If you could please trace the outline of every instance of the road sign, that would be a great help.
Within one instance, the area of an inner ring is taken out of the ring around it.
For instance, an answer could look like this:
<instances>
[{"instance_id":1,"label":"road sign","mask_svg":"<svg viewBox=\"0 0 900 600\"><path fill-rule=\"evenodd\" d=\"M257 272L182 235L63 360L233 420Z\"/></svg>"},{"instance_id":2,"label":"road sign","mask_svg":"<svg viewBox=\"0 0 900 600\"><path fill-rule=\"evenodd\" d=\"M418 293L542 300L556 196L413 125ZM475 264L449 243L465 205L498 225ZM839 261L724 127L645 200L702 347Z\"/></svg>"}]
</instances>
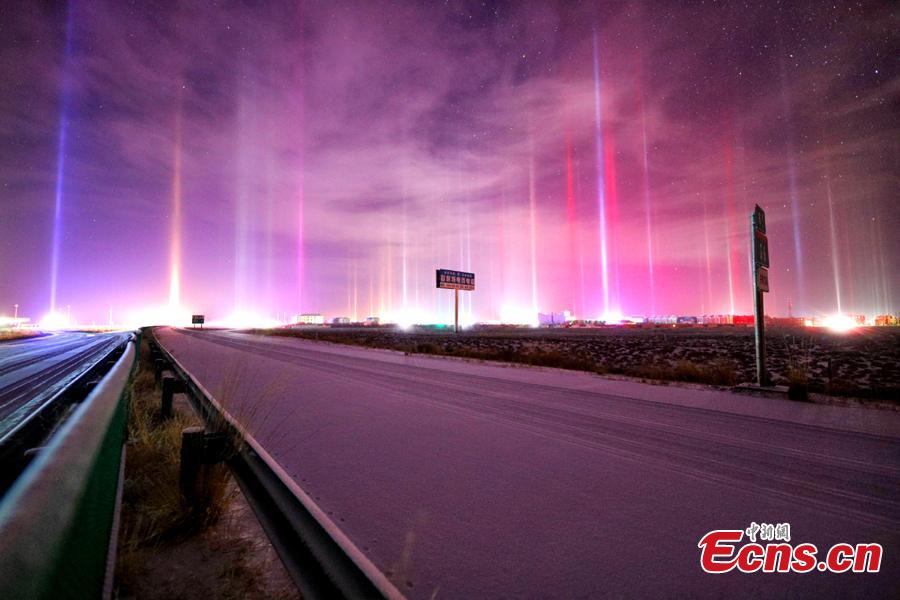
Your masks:
<instances>
[{"instance_id":1,"label":"road sign","mask_svg":"<svg viewBox=\"0 0 900 600\"><path fill-rule=\"evenodd\" d=\"M757 289L761 292L769 292L769 286L768 269L764 267L759 267L757 270Z\"/></svg>"},{"instance_id":2,"label":"road sign","mask_svg":"<svg viewBox=\"0 0 900 600\"><path fill-rule=\"evenodd\" d=\"M769 380L766 368L766 349L764 319L764 293L769 291L768 275L769 259L765 220L765 211L757 204L751 217L751 247L753 268L755 339L757 375L758 386L769 386Z\"/></svg>"},{"instance_id":3,"label":"road sign","mask_svg":"<svg viewBox=\"0 0 900 600\"><path fill-rule=\"evenodd\" d=\"M453 289L471 291L475 290L475 275L471 273L442 269L436 270L436 287L444 289Z\"/></svg>"},{"instance_id":4,"label":"road sign","mask_svg":"<svg viewBox=\"0 0 900 600\"><path fill-rule=\"evenodd\" d=\"M201 314L202 315L192 315L192 324L198 324L203 325L205 321L205 316Z\"/></svg>"},{"instance_id":5,"label":"road sign","mask_svg":"<svg viewBox=\"0 0 900 600\"><path fill-rule=\"evenodd\" d=\"M753 218L754 226L755 230L763 234L767 233L766 232L765 212L763 210L759 205L755 205L754 213Z\"/></svg>"},{"instance_id":6,"label":"road sign","mask_svg":"<svg viewBox=\"0 0 900 600\"><path fill-rule=\"evenodd\" d=\"M458 316L459 310L459 290L474 291L475 287L475 277L474 273L463 272L444 269L436 269L436 287L444 289L453 289L455 292L455 330L458 334L459 328Z\"/></svg>"},{"instance_id":7,"label":"road sign","mask_svg":"<svg viewBox=\"0 0 900 600\"><path fill-rule=\"evenodd\" d=\"M757 229L754 233L754 242L755 246L754 251L755 266L767 268L769 267L769 257L767 236Z\"/></svg>"}]
</instances>

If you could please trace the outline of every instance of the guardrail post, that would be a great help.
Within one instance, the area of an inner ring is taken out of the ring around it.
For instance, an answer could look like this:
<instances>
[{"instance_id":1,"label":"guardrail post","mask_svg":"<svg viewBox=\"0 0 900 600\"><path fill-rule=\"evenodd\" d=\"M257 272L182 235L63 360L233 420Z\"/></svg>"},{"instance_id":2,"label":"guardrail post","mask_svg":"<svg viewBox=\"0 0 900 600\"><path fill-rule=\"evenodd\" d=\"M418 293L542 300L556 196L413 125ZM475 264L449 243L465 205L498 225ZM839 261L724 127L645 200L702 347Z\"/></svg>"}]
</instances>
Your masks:
<instances>
[{"instance_id":1,"label":"guardrail post","mask_svg":"<svg viewBox=\"0 0 900 600\"><path fill-rule=\"evenodd\" d=\"M228 446L228 437L222 433L210 433L205 431L203 427L186 427L182 432L181 460L180 473L180 486L182 494L189 505L199 505L208 501L211 493L211 483L216 475L213 470L225 460Z\"/></svg>"},{"instance_id":2,"label":"guardrail post","mask_svg":"<svg viewBox=\"0 0 900 600\"><path fill-rule=\"evenodd\" d=\"M162 376L162 392L161 415L161 419L171 419L173 412L173 397L175 393L182 393L185 389L184 382L174 377L168 376Z\"/></svg>"},{"instance_id":3,"label":"guardrail post","mask_svg":"<svg viewBox=\"0 0 900 600\"><path fill-rule=\"evenodd\" d=\"M201 495L199 476L202 464L202 458L204 431L203 427L189 427L182 431L181 459L180 470L180 487L182 494L189 504L193 505L197 503Z\"/></svg>"},{"instance_id":4,"label":"guardrail post","mask_svg":"<svg viewBox=\"0 0 900 600\"><path fill-rule=\"evenodd\" d=\"M246 497L251 507L298 588L310 597L399 598L404 597L389 580L337 528L306 494L291 487L273 466L274 462L248 432L242 431L220 412L221 408L210 396L191 386L191 399L197 411L215 433L206 431L201 427L185 428L182 434L180 486L186 501L199 508L222 488L215 486L217 476L224 476L225 461ZM178 362L160 348L160 353L178 368Z\"/></svg>"},{"instance_id":5,"label":"guardrail post","mask_svg":"<svg viewBox=\"0 0 900 600\"><path fill-rule=\"evenodd\" d=\"M160 358L154 359L154 373L156 382L159 383L161 378L162 372L165 370L166 364L164 360Z\"/></svg>"}]
</instances>

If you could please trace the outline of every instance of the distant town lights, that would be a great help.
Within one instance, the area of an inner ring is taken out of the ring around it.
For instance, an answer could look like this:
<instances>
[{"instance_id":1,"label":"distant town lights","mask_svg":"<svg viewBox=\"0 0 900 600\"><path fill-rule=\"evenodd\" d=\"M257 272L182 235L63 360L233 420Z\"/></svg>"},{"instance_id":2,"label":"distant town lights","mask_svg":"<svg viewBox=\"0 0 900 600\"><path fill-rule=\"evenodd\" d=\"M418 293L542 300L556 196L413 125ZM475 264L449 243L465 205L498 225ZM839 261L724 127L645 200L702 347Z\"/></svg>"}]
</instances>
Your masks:
<instances>
[{"instance_id":1,"label":"distant town lights","mask_svg":"<svg viewBox=\"0 0 900 600\"><path fill-rule=\"evenodd\" d=\"M284 325L284 323L272 317L265 317L254 311L236 310L224 319L209 323L209 325L242 329L251 328L269 328Z\"/></svg>"},{"instance_id":2,"label":"distant town lights","mask_svg":"<svg viewBox=\"0 0 900 600\"><path fill-rule=\"evenodd\" d=\"M519 306L506 304L501 307L500 312L501 322L505 324L516 325L528 325L534 327L539 326L538 311Z\"/></svg>"},{"instance_id":3,"label":"distant town lights","mask_svg":"<svg viewBox=\"0 0 900 600\"><path fill-rule=\"evenodd\" d=\"M622 323L625 319L623 313L616 311L608 311L601 315L598 320L603 322L607 324L618 324Z\"/></svg>"},{"instance_id":4,"label":"distant town lights","mask_svg":"<svg viewBox=\"0 0 900 600\"><path fill-rule=\"evenodd\" d=\"M849 316L840 314L836 314L826 317L823 321L823 325L829 329L836 332L847 332L854 329L857 325L853 318Z\"/></svg>"},{"instance_id":5,"label":"distant town lights","mask_svg":"<svg viewBox=\"0 0 900 600\"><path fill-rule=\"evenodd\" d=\"M411 329L413 325L420 323L426 322L429 320L424 315L412 310L406 310L393 315L389 315L381 314L381 319L385 322L395 322L401 329L406 330Z\"/></svg>"},{"instance_id":6,"label":"distant town lights","mask_svg":"<svg viewBox=\"0 0 900 600\"><path fill-rule=\"evenodd\" d=\"M155 325L185 326L191 323L191 312L183 307L175 305L167 305L158 307L149 307L138 310L126 317L126 322L131 326L137 327Z\"/></svg>"},{"instance_id":7,"label":"distant town lights","mask_svg":"<svg viewBox=\"0 0 900 600\"><path fill-rule=\"evenodd\" d=\"M52 312L47 314L40 320L39 325L41 329L54 331L55 330L61 330L66 328L70 325L69 321L65 315L57 312Z\"/></svg>"}]
</instances>

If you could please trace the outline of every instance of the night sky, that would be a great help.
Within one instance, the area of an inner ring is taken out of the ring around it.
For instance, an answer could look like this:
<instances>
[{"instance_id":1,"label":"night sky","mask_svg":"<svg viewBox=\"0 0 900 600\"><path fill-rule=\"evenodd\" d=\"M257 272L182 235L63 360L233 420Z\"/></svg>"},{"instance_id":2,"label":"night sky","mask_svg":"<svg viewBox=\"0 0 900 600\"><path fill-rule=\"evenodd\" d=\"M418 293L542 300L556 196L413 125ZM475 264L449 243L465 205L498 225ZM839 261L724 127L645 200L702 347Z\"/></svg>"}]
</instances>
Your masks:
<instances>
[{"instance_id":1,"label":"night sky","mask_svg":"<svg viewBox=\"0 0 900 600\"><path fill-rule=\"evenodd\" d=\"M773 315L898 312L900 266L898 13L896 3L529 2L165 2L104 0L52 2L8 0L0 4L0 315L20 304L20 313L37 320L54 307L82 321L128 320L166 306L222 318L236 311L268 316L306 312L430 322L452 320L452 292L434 289L435 267L476 272L476 292L464 293L463 320L530 320L537 311L572 310L577 316L752 313L748 221L755 202L766 208L772 265L766 311Z\"/></svg>"}]
</instances>

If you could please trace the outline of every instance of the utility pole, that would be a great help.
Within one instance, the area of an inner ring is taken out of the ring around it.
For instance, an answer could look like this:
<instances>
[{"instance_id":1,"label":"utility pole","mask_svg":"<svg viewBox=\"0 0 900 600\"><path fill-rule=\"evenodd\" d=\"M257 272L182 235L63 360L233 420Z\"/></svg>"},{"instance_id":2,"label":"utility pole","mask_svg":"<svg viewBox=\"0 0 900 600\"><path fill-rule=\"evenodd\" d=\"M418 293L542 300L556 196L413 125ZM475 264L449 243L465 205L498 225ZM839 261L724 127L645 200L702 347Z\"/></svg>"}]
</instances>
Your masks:
<instances>
[{"instance_id":1,"label":"utility pole","mask_svg":"<svg viewBox=\"0 0 900 600\"><path fill-rule=\"evenodd\" d=\"M18 312L19 304L14 304L14 321L13 326L18 329Z\"/></svg>"},{"instance_id":2,"label":"utility pole","mask_svg":"<svg viewBox=\"0 0 900 600\"><path fill-rule=\"evenodd\" d=\"M764 321L764 293L769 291L768 278L769 261L765 219L765 214L762 208L756 205L754 212L751 216L751 239L752 271L754 295L756 364L757 376L757 385L762 386L767 386L769 381L766 369L766 351Z\"/></svg>"}]
</instances>

